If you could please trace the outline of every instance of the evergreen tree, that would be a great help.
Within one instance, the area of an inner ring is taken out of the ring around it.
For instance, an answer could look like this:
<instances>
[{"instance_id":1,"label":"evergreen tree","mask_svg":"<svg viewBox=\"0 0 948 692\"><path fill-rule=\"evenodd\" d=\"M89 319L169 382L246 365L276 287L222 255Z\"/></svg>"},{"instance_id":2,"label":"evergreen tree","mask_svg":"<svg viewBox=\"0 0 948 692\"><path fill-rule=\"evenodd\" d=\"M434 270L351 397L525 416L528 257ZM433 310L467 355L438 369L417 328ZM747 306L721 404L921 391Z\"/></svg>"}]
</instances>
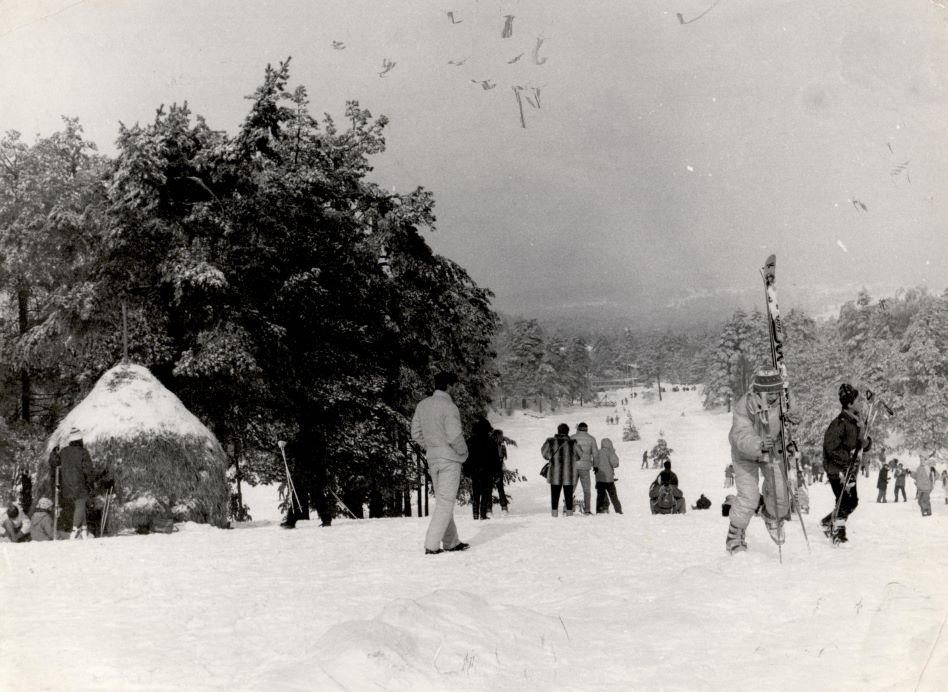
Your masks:
<instances>
[{"instance_id":1,"label":"evergreen tree","mask_svg":"<svg viewBox=\"0 0 948 692\"><path fill-rule=\"evenodd\" d=\"M624 424L622 440L625 441L637 441L641 439L638 431L633 420L631 413L627 413L626 419Z\"/></svg>"},{"instance_id":2,"label":"evergreen tree","mask_svg":"<svg viewBox=\"0 0 948 692\"><path fill-rule=\"evenodd\" d=\"M664 434L660 432L660 436L657 441L656 445L652 449L649 455L652 461L652 467L657 468L662 467L666 461L670 461L673 450L669 448L667 442L662 435Z\"/></svg>"}]
</instances>

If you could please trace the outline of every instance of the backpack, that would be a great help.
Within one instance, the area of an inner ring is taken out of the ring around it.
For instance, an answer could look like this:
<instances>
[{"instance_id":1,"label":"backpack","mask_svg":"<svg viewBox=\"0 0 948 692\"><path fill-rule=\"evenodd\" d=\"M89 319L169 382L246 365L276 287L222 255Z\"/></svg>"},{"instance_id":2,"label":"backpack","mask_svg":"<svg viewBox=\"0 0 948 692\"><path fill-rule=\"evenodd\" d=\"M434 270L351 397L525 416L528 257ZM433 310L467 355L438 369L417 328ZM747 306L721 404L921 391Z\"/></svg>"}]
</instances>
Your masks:
<instances>
[{"instance_id":1,"label":"backpack","mask_svg":"<svg viewBox=\"0 0 948 692\"><path fill-rule=\"evenodd\" d=\"M649 493L652 503L654 513L673 513L677 506L677 499L675 496L675 487L671 485L661 485L657 479L651 485Z\"/></svg>"}]
</instances>

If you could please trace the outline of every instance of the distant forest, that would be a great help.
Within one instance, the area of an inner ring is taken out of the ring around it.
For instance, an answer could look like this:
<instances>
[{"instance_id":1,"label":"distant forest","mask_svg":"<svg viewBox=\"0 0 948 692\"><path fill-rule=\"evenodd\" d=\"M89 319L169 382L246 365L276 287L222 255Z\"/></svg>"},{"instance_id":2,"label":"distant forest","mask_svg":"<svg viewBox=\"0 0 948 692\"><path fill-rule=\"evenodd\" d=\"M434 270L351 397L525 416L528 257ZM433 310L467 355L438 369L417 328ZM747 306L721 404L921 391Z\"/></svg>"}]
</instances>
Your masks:
<instances>
[{"instance_id":1,"label":"distant forest","mask_svg":"<svg viewBox=\"0 0 948 692\"><path fill-rule=\"evenodd\" d=\"M798 420L794 433L801 446L819 447L826 424L839 410L837 388L845 380L863 391L870 389L894 409L895 417L879 416L874 424L877 440L889 439L894 447L943 454L948 450L948 292L934 296L923 288L903 290L893 297L874 300L864 291L842 307L834 319L817 321L798 311L784 312L785 348L793 413ZM737 311L722 325L691 333L670 330L650 333L618 328L600 333L587 329L575 331L564 325L548 326L529 318L504 318L496 337L498 385L495 401L499 408L519 407L525 399L554 407L592 399L595 395L589 383L595 378L634 378L644 386L701 384L705 407L727 407L747 390L755 368L771 365L767 319L763 311Z\"/></svg>"}]
</instances>

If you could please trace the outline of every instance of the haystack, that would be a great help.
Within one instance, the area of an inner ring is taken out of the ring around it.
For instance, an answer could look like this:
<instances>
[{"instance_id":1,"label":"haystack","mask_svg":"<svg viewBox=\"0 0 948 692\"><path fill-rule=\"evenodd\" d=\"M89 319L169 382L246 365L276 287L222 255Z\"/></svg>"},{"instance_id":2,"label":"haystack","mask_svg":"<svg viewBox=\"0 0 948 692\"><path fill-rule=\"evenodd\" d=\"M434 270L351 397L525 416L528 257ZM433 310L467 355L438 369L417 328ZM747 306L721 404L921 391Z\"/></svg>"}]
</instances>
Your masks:
<instances>
[{"instance_id":1,"label":"haystack","mask_svg":"<svg viewBox=\"0 0 948 692\"><path fill-rule=\"evenodd\" d=\"M107 370L84 400L62 420L47 443L46 456L56 447L64 448L68 443L69 431L74 427L81 431L84 444L91 456L97 478L115 480L115 499L109 511L107 533L112 534L129 529L143 531L169 525L170 521L193 521L223 527L227 525L229 487L226 479L227 457L214 434L145 368L137 365L123 364ZM106 490L101 486L93 489L95 504L101 507ZM39 478L42 487L48 487L48 465L41 464Z\"/></svg>"}]
</instances>

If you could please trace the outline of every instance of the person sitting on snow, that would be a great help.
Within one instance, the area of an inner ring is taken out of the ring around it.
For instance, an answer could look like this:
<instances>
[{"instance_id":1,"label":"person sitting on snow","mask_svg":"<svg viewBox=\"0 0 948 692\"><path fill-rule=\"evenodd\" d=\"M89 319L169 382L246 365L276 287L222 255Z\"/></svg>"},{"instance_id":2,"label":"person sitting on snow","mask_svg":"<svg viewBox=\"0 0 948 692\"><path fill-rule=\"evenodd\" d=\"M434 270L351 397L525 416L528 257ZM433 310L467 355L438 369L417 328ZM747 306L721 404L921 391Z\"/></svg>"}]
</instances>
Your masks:
<instances>
[{"instance_id":1,"label":"person sitting on snow","mask_svg":"<svg viewBox=\"0 0 948 692\"><path fill-rule=\"evenodd\" d=\"M30 533L32 541L45 541L53 539L54 523L52 516L53 502L46 497L43 497L37 502L35 510L31 518L31 526Z\"/></svg>"},{"instance_id":2,"label":"person sitting on snow","mask_svg":"<svg viewBox=\"0 0 948 692\"><path fill-rule=\"evenodd\" d=\"M696 503L692 508L694 510L705 510L711 508L711 501L702 493Z\"/></svg>"},{"instance_id":3,"label":"person sitting on snow","mask_svg":"<svg viewBox=\"0 0 948 692\"><path fill-rule=\"evenodd\" d=\"M650 507L653 514L685 514L687 506L683 494L679 488L677 475L671 469L671 461L665 461L663 470L653 482L649 489Z\"/></svg>"},{"instance_id":4,"label":"person sitting on snow","mask_svg":"<svg viewBox=\"0 0 948 692\"><path fill-rule=\"evenodd\" d=\"M3 521L2 526L4 539L14 543L24 542L30 540L30 536L22 530L22 519L20 516L19 508L14 505L10 507L6 510L6 516Z\"/></svg>"}]
</instances>

